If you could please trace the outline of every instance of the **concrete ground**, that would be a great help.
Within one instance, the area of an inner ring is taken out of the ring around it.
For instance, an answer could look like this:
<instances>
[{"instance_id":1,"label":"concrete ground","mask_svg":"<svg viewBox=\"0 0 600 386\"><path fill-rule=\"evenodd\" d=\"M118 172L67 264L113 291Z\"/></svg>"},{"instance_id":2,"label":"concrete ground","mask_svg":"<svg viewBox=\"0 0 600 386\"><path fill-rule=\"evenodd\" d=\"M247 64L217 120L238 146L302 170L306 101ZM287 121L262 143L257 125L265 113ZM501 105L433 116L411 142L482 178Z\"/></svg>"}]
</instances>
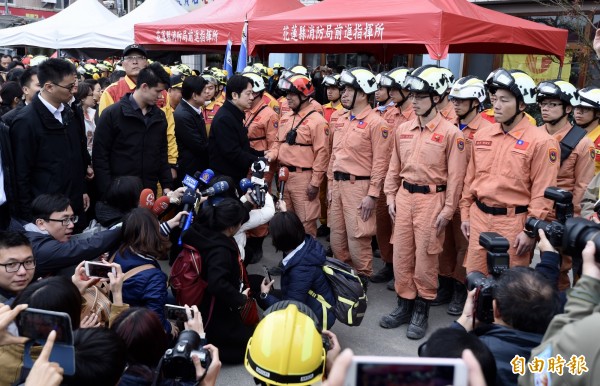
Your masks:
<instances>
[{"instance_id":1,"label":"concrete ground","mask_svg":"<svg viewBox=\"0 0 600 386\"><path fill-rule=\"evenodd\" d=\"M385 283L377 284L370 283L368 291L368 309L360 327L350 327L337 322L331 330L337 335L342 348L350 347L355 354L366 355L399 356L417 356L417 349L426 339L417 341L411 340L406 337L407 324L396 329L388 330L379 327L379 321L382 316L390 312L396 305L396 297L395 292L387 290ZM242 365L232 366L223 365L216 385L254 385L253 380ZM275 252L268 237L264 243L264 257L259 263L250 265L248 269L249 273L263 274L263 264L269 267L277 265L282 255ZM431 307L430 313L428 335L439 328L449 326L456 318L446 314L446 306ZM377 258L373 260L375 273L382 265L381 260ZM276 281L275 287L279 288L279 279L274 277ZM328 245L324 238L319 238L324 245Z\"/></svg>"}]
</instances>

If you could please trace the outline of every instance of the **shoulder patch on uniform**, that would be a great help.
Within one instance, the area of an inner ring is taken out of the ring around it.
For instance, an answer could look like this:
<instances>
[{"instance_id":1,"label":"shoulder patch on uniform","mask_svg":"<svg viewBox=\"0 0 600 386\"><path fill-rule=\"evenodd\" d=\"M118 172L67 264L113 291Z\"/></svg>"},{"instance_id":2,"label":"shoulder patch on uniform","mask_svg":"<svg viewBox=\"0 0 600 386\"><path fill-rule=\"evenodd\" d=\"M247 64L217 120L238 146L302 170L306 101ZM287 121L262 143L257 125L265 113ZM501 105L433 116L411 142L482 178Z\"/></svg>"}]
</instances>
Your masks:
<instances>
[{"instance_id":1,"label":"shoulder patch on uniform","mask_svg":"<svg viewBox=\"0 0 600 386\"><path fill-rule=\"evenodd\" d=\"M594 161L596 156L596 151L594 146L590 146L589 149L590 158Z\"/></svg>"},{"instance_id":2,"label":"shoulder patch on uniform","mask_svg":"<svg viewBox=\"0 0 600 386\"><path fill-rule=\"evenodd\" d=\"M278 115L280 112L280 107L278 106L274 106L273 109Z\"/></svg>"},{"instance_id":3,"label":"shoulder patch on uniform","mask_svg":"<svg viewBox=\"0 0 600 386\"><path fill-rule=\"evenodd\" d=\"M434 133L431 138L431 140L437 143L442 143L444 138L444 135L438 133Z\"/></svg>"},{"instance_id":4,"label":"shoulder patch on uniform","mask_svg":"<svg viewBox=\"0 0 600 386\"><path fill-rule=\"evenodd\" d=\"M278 128L278 123L279 125L278 121L274 121L273 124L274 128Z\"/></svg>"},{"instance_id":5,"label":"shoulder patch on uniform","mask_svg":"<svg viewBox=\"0 0 600 386\"><path fill-rule=\"evenodd\" d=\"M327 136L331 135L330 134L329 126L327 124L324 128L325 135Z\"/></svg>"},{"instance_id":6,"label":"shoulder patch on uniform","mask_svg":"<svg viewBox=\"0 0 600 386\"><path fill-rule=\"evenodd\" d=\"M382 127L381 129L382 137L385 139L387 139L389 135L389 129L386 127Z\"/></svg>"},{"instance_id":7,"label":"shoulder patch on uniform","mask_svg":"<svg viewBox=\"0 0 600 386\"><path fill-rule=\"evenodd\" d=\"M553 163L554 165L558 158L558 150L555 148L551 148L548 150L549 160L552 165Z\"/></svg>"},{"instance_id":8,"label":"shoulder patch on uniform","mask_svg":"<svg viewBox=\"0 0 600 386\"><path fill-rule=\"evenodd\" d=\"M456 143L457 141L457 149L461 152L463 152L465 148L465 142L463 138L457 138Z\"/></svg>"}]
</instances>

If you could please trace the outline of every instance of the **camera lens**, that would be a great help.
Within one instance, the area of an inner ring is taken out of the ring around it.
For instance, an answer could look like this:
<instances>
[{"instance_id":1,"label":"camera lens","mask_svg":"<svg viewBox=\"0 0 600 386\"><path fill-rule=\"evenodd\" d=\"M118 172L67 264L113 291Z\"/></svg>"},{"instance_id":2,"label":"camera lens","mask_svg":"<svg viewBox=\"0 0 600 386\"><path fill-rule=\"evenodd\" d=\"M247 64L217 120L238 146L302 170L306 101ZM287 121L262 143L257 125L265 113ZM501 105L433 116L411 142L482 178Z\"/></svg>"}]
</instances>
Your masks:
<instances>
[{"instance_id":1,"label":"camera lens","mask_svg":"<svg viewBox=\"0 0 600 386\"><path fill-rule=\"evenodd\" d=\"M468 274L466 278L467 287L469 291L470 291L484 283L487 277L482 273L478 271L473 271Z\"/></svg>"},{"instance_id":2,"label":"camera lens","mask_svg":"<svg viewBox=\"0 0 600 386\"><path fill-rule=\"evenodd\" d=\"M573 256L581 256L581 252L585 247L587 241L593 241L596 247L595 260L600 263L600 225L591 222L580 218L569 218L566 223L566 230L564 248L566 254Z\"/></svg>"}]
</instances>

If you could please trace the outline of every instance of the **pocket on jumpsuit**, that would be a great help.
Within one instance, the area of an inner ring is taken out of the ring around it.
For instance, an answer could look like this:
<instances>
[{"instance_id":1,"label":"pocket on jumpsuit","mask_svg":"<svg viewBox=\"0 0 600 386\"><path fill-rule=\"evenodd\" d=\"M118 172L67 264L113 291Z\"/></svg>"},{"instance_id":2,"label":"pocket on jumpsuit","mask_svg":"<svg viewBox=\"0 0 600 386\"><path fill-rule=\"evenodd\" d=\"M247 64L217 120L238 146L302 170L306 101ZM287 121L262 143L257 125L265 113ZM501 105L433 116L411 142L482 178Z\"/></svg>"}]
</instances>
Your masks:
<instances>
[{"instance_id":1,"label":"pocket on jumpsuit","mask_svg":"<svg viewBox=\"0 0 600 386\"><path fill-rule=\"evenodd\" d=\"M362 237L370 237L375 235L376 231L376 217L375 210L373 210L371 215L366 222L362 220L361 215L361 209L357 209L356 222L356 226L355 237L359 238Z\"/></svg>"},{"instance_id":2,"label":"pocket on jumpsuit","mask_svg":"<svg viewBox=\"0 0 600 386\"><path fill-rule=\"evenodd\" d=\"M443 248L444 241L445 235L445 231L442 231L438 237L435 224L438 216L442 209L445 203L445 199L446 193L442 192L436 194L433 200L435 200L435 205L431 212L432 216L431 221L429 240L428 244L426 249L428 254L438 254L442 252Z\"/></svg>"}]
</instances>

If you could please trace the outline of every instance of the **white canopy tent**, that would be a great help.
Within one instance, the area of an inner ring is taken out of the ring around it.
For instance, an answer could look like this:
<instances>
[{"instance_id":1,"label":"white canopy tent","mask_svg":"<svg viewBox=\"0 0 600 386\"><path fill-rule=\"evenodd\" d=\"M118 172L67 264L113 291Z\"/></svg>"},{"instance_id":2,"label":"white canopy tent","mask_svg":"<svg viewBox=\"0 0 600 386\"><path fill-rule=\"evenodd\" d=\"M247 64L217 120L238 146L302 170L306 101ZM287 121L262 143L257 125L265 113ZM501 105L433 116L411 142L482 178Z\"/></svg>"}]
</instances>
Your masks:
<instances>
[{"instance_id":1,"label":"white canopy tent","mask_svg":"<svg viewBox=\"0 0 600 386\"><path fill-rule=\"evenodd\" d=\"M188 12L174 0L147 0L129 13L114 21L99 28L83 31L74 29L71 33L65 36L67 41L77 42L77 45L69 48L75 48L84 47L88 48L121 49L129 45L134 43L134 24L144 22L151 22L167 18L179 16Z\"/></svg>"},{"instance_id":2,"label":"white canopy tent","mask_svg":"<svg viewBox=\"0 0 600 386\"><path fill-rule=\"evenodd\" d=\"M3 46L7 46L24 45L56 49L75 48L83 48L87 46L80 45L76 40L66 38L75 31L79 32L101 30L106 25L118 19L119 18L103 6L96 0L78 0L57 14L46 19L26 25L10 28L0 30L0 41Z\"/></svg>"}]
</instances>

